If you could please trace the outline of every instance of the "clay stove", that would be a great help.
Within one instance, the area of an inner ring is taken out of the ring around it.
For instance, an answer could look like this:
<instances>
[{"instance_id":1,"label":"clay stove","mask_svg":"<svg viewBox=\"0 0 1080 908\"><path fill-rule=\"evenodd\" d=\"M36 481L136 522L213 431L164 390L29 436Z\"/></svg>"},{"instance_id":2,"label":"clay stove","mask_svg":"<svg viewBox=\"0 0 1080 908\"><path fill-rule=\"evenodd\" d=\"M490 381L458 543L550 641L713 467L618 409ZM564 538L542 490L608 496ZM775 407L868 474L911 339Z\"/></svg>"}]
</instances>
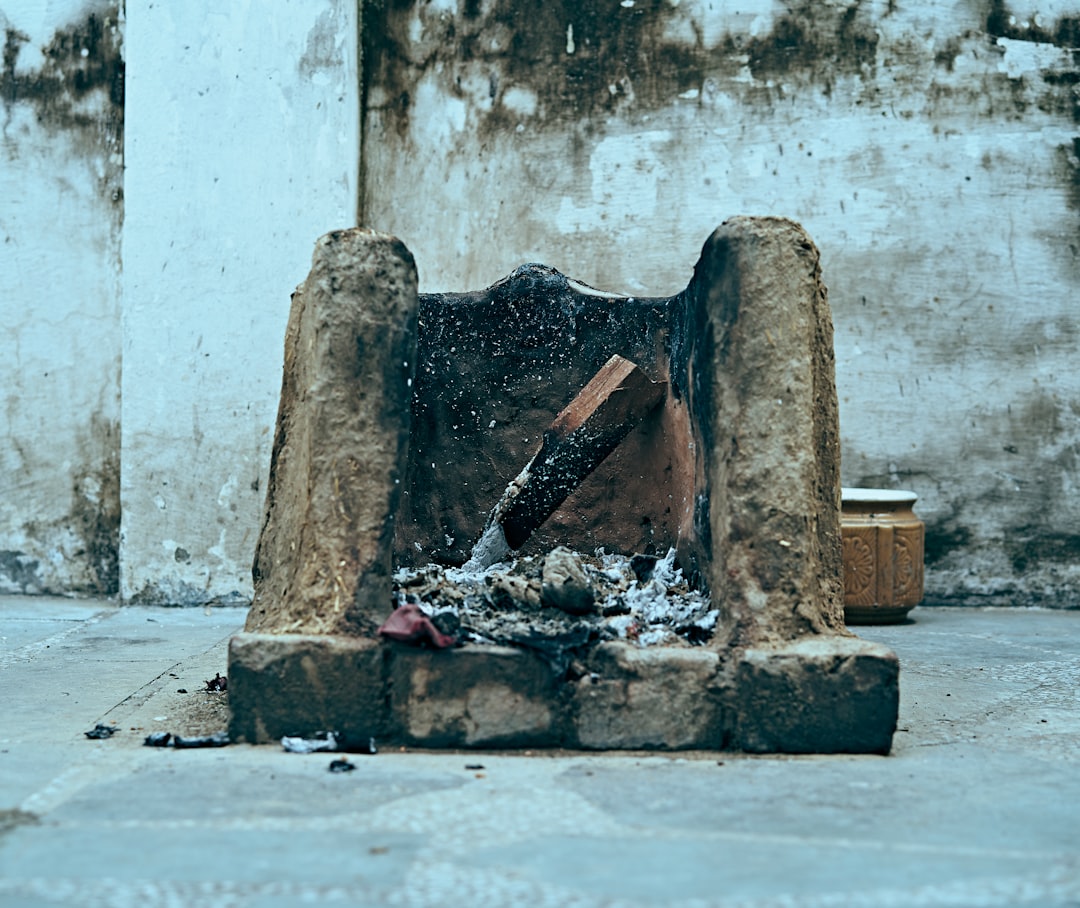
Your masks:
<instances>
[{"instance_id":1,"label":"clay stove","mask_svg":"<svg viewBox=\"0 0 1080 908\"><path fill-rule=\"evenodd\" d=\"M393 237L359 229L333 232L319 239L310 275L293 297L265 517L254 565L255 597L244 632L231 641L229 673L233 739L261 742L326 729L419 747L711 748L769 752L888 752L897 716L899 664L888 649L850 636L843 624L838 434L831 319L815 246L797 223L777 218L733 218L709 237L688 287L673 297L642 299L596 291L543 266L527 265L482 292L419 295L412 255ZM376 633L393 609L392 572L432 562L450 567L466 563L507 483L535 453L551 423L615 356L632 365L661 393L613 450L518 547L538 558L557 545L583 552L676 552L683 572L720 613L705 640L656 647L618 639L596 639L574 652L574 669L527 646L474 644L435 650L389 641Z\"/></svg>"}]
</instances>

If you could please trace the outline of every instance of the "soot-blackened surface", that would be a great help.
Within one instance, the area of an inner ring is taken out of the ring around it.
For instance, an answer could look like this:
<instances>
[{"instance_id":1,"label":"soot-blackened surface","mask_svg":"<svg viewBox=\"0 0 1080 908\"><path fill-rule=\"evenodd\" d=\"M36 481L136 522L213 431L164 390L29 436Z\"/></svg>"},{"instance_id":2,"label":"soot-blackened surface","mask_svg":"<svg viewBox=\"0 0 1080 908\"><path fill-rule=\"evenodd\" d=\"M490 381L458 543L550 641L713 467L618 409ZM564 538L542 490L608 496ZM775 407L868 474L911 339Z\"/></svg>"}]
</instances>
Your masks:
<instances>
[{"instance_id":1,"label":"soot-blackened surface","mask_svg":"<svg viewBox=\"0 0 1080 908\"><path fill-rule=\"evenodd\" d=\"M861 3L855 2L845 7L824 5L818 2L804 2L791 5L784 14L777 18L770 32L743 42L730 38L724 48L730 53L743 53L747 55L749 69L756 79L764 80L802 74L829 90L837 76L856 74L872 75L875 69L878 35L867 12L860 11Z\"/></svg>"},{"instance_id":2,"label":"soot-blackened surface","mask_svg":"<svg viewBox=\"0 0 1080 908\"><path fill-rule=\"evenodd\" d=\"M425 17L426 28L440 32L434 39L424 41L422 50L410 39L409 24L424 6L413 0L388 0L366 6L363 30L365 85L380 87L402 133L407 129L411 103L420 77L429 70L439 67L450 93L463 95L457 74L463 65L480 64L489 70L490 97L495 100L510 86L526 86L536 93L544 120L572 120L615 109L632 93L635 102L647 108L663 105L680 92L701 86L707 57L699 42L690 44L667 37L665 27L675 11L667 0L638 0L632 8L621 7L619 0L532 2L496 0L482 13L478 3L466 3L457 15L443 13L439 18ZM492 126L512 125L517 120L493 103L489 116Z\"/></svg>"},{"instance_id":3,"label":"soot-blackened surface","mask_svg":"<svg viewBox=\"0 0 1080 908\"><path fill-rule=\"evenodd\" d=\"M1058 158L1067 192L1067 198L1070 206L1076 214L1080 215L1080 136L1072 138L1071 143L1058 146ZM1075 242L1072 247L1074 256L1079 255ZM1077 97L1080 99L1080 91L1077 91ZM1078 110L1080 110L1080 101L1078 99Z\"/></svg>"},{"instance_id":4,"label":"soot-blackened surface","mask_svg":"<svg viewBox=\"0 0 1080 908\"><path fill-rule=\"evenodd\" d=\"M879 37L870 11L857 1L841 7L805 1L788 5L769 31L751 36L733 33L706 47L701 21L666 0L638 0L629 8L617 0L583 2L523 3L518 0L496 0L492 4L465 3L456 14L441 9L436 13L417 0L387 0L365 6L363 35L365 110L379 109L401 137L409 131L411 110L420 80L433 71L450 96L475 99L475 90L461 81L478 70L485 74L488 99L480 119L480 129L500 130L519 123L521 112L504 108L500 100L509 88L524 88L535 94L537 122L547 125L576 124L616 112L644 113L669 106L681 94L700 91L710 80L730 81L748 66L755 79L817 84L828 93L839 76L874 73ZM420 20L425 37L418 41L410 28Z\"/></svg>"},{"instance_id":5,"label":"soot-blackened surface","mask_svg":"<svg viewBox=\"0 0 1080 908\"><path fill-rule=\"evenodd\" d=\"M1037 16L1015 15L1008 4L1001 0L989 0L986 22L986 30L992 37L1002 37L1010 39L1052 44L1061 47L1073 49L1080 47L1080 16L1065 16L1048 26L1038 21Z\"/></svg>"},{"instance_id":6,"label":"soot-blackened surface","mask_svg":"<svg viewBox=\"0 0 1080 908\"><path fill-rule=\"evenodd\" d=\"M120 428L118 422L95 418L91 424L93 448L96 452L96 462L85 467L74 477L71 519L73 528L83 541L83 550L76 555L86 559L88 568L86 592L109 596L117 595L119 588L120 480Z\"/></svg>"},{"instance_id":7,"label":"soot-blackened surface","mask_svg":"<svg viewBox=\"0 0 1080 908\"><path fill-rule=\"evenodd\" d=\"M91 417L87 428L79 433L76 449L80 460L70 474L71 501L67 513L52 520L31 519L21 529L31 543L26 551L13 549L0 551L0 589L31 594L54 594L79 593L108 596L116 595L119 589L120 477L120 435L118 422L96 414Z\"/></svg>"},{"instance_id":8,"label":"soot-blackened surface","mask_svg":"<svg viewBox=\"0 0 1080 908\"><path fill-rule=\"evenodd\" d=\"M29 37L15 28L6 28L4 38L3 67L0 77L0 98L9 117L14 104L31 104L36 110L38 122L48 129L60 131L92 130L96 132L103 126L109 141L119 144L123 135L125 67L123 58L118 6L113 4L57 31L49 43L42 48L44 63L38 70L23 70L18 65L19 56ZM99 93L107 100L104 116L99 107L87 105L87 101Z\"/></svg>"},{"instance_id":9,"label":"soot-blackened surface","mask_svg":"<svg viewBox=\"0 0 1080 908\"><path fill-rule=\"evenodd\" d=\"M544 430L614 353L631 360L655 380L666 380L671 299L618 298L579 292L557 270L527 264L483 292L420 295L419 354L408 465L397 523L395 562L399 564L463 564L502 492L540 446ZM614 521L622 534L609 538L639 552L674 545L679 520L674 477L662 413L654 412L627 438L529 542L525 552L562 543L588 551L605 542L604 533Z\"/></svg>"}]
</instances>

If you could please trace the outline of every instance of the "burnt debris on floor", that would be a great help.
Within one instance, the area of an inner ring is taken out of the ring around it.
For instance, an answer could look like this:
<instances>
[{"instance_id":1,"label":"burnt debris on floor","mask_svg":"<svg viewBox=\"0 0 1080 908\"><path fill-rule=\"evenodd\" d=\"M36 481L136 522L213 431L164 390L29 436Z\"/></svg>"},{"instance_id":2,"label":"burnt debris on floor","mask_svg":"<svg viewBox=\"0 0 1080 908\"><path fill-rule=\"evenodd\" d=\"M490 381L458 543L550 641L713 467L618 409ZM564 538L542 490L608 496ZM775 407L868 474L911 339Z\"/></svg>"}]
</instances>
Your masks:
<instances>
[{"instance_id":1,"label":"burnt debris on floor","mask_svg":"<svg viewBox=\"0 0 1080 908\"><path fill-rule=\"evenodd\" d=\"M205 681L205 691L210 692L225 692L227 689L227 677L223 676L219 673L215 673L215 677Z\"/></svg>"},{"instance_id":2,"label":"burnt debris on floor","mask_svg":"<svg viewBox=\"0 0 1080 908\"><path fill-rule=\"evenodd\" d=\"M231 743L227 731L220 731L211 734L187 736L165 732L154 732L146 736L144 740L144 746L153 747L171 747L177 749L190 749L223 747Z\"/></svg>"},{"instance_id":3,"label":"burnt debris on floor","mask_svg":"<svg viewBox=\"0 0 1080 908\"><path fill-rule=\"evenodd\" d=\"M99 740L110 738L117 731L116 727L99 723L92 729L84 733L86 738Z\"/></svg>"}]
</instances>

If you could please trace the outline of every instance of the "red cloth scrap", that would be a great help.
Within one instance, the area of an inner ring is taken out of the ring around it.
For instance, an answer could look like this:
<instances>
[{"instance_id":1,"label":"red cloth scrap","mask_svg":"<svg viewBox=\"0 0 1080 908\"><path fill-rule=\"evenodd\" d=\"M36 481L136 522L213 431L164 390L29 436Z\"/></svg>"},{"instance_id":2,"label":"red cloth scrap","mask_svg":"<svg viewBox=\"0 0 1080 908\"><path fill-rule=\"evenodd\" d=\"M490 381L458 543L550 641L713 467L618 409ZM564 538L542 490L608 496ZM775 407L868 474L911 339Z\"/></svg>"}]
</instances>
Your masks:
<instances>
[{"instance_id":1,"label":"red cloth scrap","mask_svg":"<svg viewBox=\"0 0 1080 908\"><path fill-rule=\"evenodd\" d=\"M381 636L401 642L419 645L425 642L437 648L447 648L458 643L455 637L441 633L415 603L406 603L395 610L377 632Z\"/></svg>"}]
</instances>

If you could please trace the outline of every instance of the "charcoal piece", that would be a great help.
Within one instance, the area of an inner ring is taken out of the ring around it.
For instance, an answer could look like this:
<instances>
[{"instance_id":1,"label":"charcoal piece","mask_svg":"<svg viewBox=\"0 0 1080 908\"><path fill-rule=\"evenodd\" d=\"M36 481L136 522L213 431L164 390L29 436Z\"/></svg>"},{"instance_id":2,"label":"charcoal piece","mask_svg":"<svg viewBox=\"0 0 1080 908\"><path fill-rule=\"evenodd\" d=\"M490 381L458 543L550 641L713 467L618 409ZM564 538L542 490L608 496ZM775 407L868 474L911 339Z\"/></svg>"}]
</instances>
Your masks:
<instances>
[{"instance_id":1,"label":"charcoal piece","mask_svg":"<svg viewBox=\"0 0 1080 908\"><path fill-rule=\"evenodd\" d=\"M144 738L144 746L157 747L166 747L171 746L173 735L168 732L153 732Z\"/></svg>"},{"instance_id":2,"label":"charcoal piece","mask_svg":"<svg viewBox=\"0 0 1080 908\"><path fill-rule=\"evenodd\" d=\"M340 732L336 732L336 737L338 744L337 751L344 752L355 754L374 755L378 753L374 737L368 736L350 736Z\"/></svg>"},{"instance_id":3,"label":"charcoal piece","mask_svg":"<svg viewBox=\"0 0 1080 908\"><path fill-rule=\"evenodd\" d=\"M117 730L114 726L105 725L99 723L91 730L84 733L87 738L92 739L106 739L111 737Z\"/></svg>"},{"instance_id":4,"label":"charcoal piece","mask_svg":"<svg viewBox=\"0 0 1080 908\"><path fill-rule=\"evenodd\" d=\"M657 556L645 554L634 554L630 560L630 566L638 582L642 584L649 582L652 578L658 560Z\"/></svg>"},{"instance_id":5,"label":"charcoal piece","mask_svg":"<svg viewBox=\"0 0 1080 908\"><path fill-rule=\"evenodd\" d=\"M223 692L227 690L227 677L223 676L218 673L215 673L215 678L205 681L205 690L209 692Z\"/></svg>"},{"instance_id":6,"label":"charcoal piece","mask_svg":"<svg viewBox=\"0 0 1080 908\"><path fill-rule=\"evenodd\" d=\"M178 749L188 749L226 746L231 742L227 731L221 731L212 734L199 736L185 737L178 735L174 735L172 746Z\"/></svg>"},{"instance_id":7,"label":"charcoal piece","mask_svg":"<svg viewBox=\"0 0 1080 908\"><path fill-rule=\"evenodd\" d=\"M356 765L344 759L336 759L331 761L328 768L329 772L334 773L343 773L350 772L356 769Z\"/></svg>"},{"instance_id":8,"label":"charcoal piece","mask_svg":"<svg viewBox=\"0 0 1080 908\"><path fill-rule=\"evenodd\" d=\"M447 609L435 613L431 618L432 623L440 633L455 638L460 630L460 619L455 611Z\"/></svg>"},{"instance_id":9,"label":"charcoal piece","mask_svg":"<svg viewBox=\"0 0 1080 908\"><path fill-rule=\"evenodd\" d=\"M601 610L601 614L605 617L611 617L621 615L629 614L631 610L629 606L622 597L618 597L608 604L604 605Z\"/></svg>"},{"instance_id":10,"label":"charcoal piece","mask_svg":"<svg viewBox=\"0 0 1080 908\"><path fill-rule=\"evenodd\" d=\"M702 645L706 643L711 639L713 632L711 627L707 628L697 624L690 624L676 628L676 633L684 638L690 643L696 645Z\"/></svg>"}]
</instances>

